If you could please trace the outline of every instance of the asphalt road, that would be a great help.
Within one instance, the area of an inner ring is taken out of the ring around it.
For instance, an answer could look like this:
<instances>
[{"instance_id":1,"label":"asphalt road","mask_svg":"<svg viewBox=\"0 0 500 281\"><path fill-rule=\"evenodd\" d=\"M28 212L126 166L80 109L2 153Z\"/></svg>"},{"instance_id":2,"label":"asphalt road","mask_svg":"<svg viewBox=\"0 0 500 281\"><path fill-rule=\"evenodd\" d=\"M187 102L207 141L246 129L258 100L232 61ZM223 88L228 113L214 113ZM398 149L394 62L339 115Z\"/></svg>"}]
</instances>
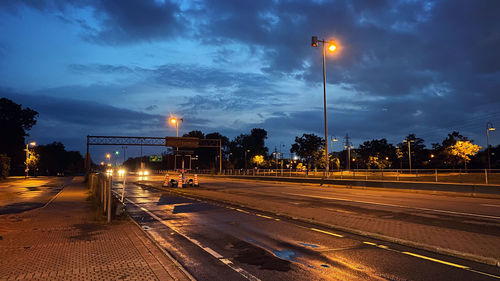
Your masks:
<instances>
[{"instance_id":1,"label":"asphalt road","mask_svg":"<svg viewBox=\"0 0 500 281\"><path fill-rule=\"evenodd\" d=\"M278 183L258 181L222 179L216 178L205 177L200 180L205 188L224 189L242 189L238 192L250 192L263 195L272 193L275 196L285 197L289 198L296 197L308 198L312 200L325 199L341 202L349 202L350 205L354 203L365 208L398 210L396 209L407 208L419 209L423 211L432 211L445 214L458 214L470 216L500 219L500 199L491 199L456 196L441 196L410 192L385 191L365 189L363 190L342 188L322 187L312 184ZM161 180L161 176L157 176L151 180ZM307 189L306 193L302 192Z\"/></svg>"},{"instance_id":2,"label":"asphalt road","mask_svg":"<svg viewBox=\"0 0 500 281\"><path fill-rule=\"evenodd\" d=\"M498 280L500 275L499 268L435 254L411 248L317 227L255 212L183 197L172 193L160 191L146 186L129 183L126 187L126 197L127 209L133 218L163 246L198 280ZM115 183L116 192L121 192L121 183Z\"/></svg>"},{"instance_id":3,"label":"asphalt road","mask_svg":"<svg viewBox=\"0 0 500 281\"><path fill-rule=\"evenodd\" d=\"M26 179L22 178L16 179L10 179L0 182L0 215L13 214L35 209L43 206L48 202L63 189L65 185L72 181L72 177L39 177L35 178L30 178Z\"/></svg>"}]
</instances>

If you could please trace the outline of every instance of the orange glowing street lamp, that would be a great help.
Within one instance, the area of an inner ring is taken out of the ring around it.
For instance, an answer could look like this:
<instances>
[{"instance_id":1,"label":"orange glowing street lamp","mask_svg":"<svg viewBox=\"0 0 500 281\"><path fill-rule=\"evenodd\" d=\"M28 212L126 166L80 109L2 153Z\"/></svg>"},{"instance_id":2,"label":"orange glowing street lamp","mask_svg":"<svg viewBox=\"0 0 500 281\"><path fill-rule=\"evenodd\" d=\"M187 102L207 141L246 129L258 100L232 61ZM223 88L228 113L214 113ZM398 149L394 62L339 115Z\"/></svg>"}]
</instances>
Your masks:
<instances>
[{"instance_id":1,"label":"orange glowing street lamp","mask_svg":"<svg viewBox=\"0 0 500 281\"><path fill-rule=\"evenodd\" d=\"M171 116L169 119L169 123L174 126L176 127L176 136L179 137L179 123L182 123L183 121L183 120L181 117L180 119L174 116Z\"/></svg>"},{"instance_id":2,"label":"orange glowing street lamp","mask_svg":"<svg viewBox=\"0 0 500 281\"><path fill-rule=\"evenodd\" d=\"M328 144L328 140L327 117L327 112L326 91L326 60L325 62L326 50L325 45L328 45L328 50L333 52L338 48L333 40L328 41L319 39L317 36L312 36L312 47L318 47L318 44L321 43L323 44L323 79L324 101L324 114L325 148L325 177L329 177Z\"/></svg>"}]
</instances>

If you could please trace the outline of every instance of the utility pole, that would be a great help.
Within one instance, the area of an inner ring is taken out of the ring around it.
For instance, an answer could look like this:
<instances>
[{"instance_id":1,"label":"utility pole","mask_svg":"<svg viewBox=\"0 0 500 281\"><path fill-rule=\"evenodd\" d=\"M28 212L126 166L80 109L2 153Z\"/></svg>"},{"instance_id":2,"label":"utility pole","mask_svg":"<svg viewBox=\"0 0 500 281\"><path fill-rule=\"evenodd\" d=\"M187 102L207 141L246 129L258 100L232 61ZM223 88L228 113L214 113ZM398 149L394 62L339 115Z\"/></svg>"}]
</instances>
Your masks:
<instances>
[{"instance_id":1,"label":"utility pole","mask_svg":"<svg viewBox=\"0 0 500 281\"><path fill-rule=\"evenodd\" d=\"M123 163L125 163L126 159L126 151L128 147L126 146L122 146L123 152Z\"/></svg>"},{"instance_id":2,"label":"utility pole","mask_svg":"<svg viewBox=\"0 0 500 281\"><path fill-rule=\"evenodd\" d=\"M407 143L408 147L409 164L409 172L411 173L412 168L411 153L411 147L410 143L413 142L415 142L415 140L413 140L405 139L403 142Z\"/></svg>"},{"instance_id":3,"label":"utility pole","mask_svg":"<svg viewBox=\"0 0 500 281\"><path fill-rule=\"evenodd\" d=\"M346 170L350 170L350 160L351 162L350 154L351 144L349 140L349 136L350 135L346 134L345 141L345 147L347 151L346 158Z\"/></svg>"}]
</instances>

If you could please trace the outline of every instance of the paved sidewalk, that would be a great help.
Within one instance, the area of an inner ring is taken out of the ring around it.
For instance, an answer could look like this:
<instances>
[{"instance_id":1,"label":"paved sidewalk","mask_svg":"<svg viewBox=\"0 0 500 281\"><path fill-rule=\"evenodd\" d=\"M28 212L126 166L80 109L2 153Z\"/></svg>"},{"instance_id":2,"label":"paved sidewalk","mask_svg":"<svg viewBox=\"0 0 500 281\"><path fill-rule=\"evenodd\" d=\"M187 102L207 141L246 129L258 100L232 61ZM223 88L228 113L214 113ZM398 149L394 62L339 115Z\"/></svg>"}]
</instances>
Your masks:
<instances>
[{"instance_id":1,"label":"paved sidewalk","mask_svg":"<svg viewBox=\"0 0 500 281\"><path fill-rule=\"evenodd\" d=\"M42 208L18 214L0 216L0 280L189 280L179 267L171 260L132 222L128 220L114 222L108 225L94 220L94 213L91 207L91 202L86 200L88 195L87 189L82 182L82 178L77 178L62 191L50 204Z\"/></svg>"}]
</instances>

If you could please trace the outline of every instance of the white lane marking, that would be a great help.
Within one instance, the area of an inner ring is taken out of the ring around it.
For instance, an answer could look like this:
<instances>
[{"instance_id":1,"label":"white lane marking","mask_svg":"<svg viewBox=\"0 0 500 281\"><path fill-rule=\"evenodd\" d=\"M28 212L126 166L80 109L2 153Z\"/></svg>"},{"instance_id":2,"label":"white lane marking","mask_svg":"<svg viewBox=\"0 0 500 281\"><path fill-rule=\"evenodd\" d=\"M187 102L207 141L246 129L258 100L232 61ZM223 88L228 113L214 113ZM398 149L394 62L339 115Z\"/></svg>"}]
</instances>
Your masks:
<instances>
[{"instance_id":1,"label":"white lane marking","mask_svg":"<svg viewBox=\"0 0 500 281\"><path fill-rule=\"evenodd\" d=\"M168 251L164 251L162 248L162 252L179 268L191 281L198 281L177 261ZM148 231L151 236L150 238L152 238L158 242L165 249L169 247L169 245L159 234L154 231Z\"/></svg>"},{"instance_id":2,"label":"white lane marking","mask_svg":"<svg viewBox=\"0 0 500 281\"><path fill-rule=\"evenodd\" d=\"M360 203L377 205L393 207L404 208L408 208L412 209L428 211L444 213L451 214L477 217L495 219L500 219L500 217L496 216L484 215L471 213L467 213L451 211L442 210L425 208L399 205L383 203L374 202L366 201L361 201L341 198L333 197L321 196L309 195L293 193L287 193L283 192L283 194L295 195L298 196L316 198L334 200L352 202Z\"/></svg>"},{"instance_id":3,"label":"white lane marking","mask_svg":"<svg viewBox=\"0 0 500 281\"><path fill-rule=\"evenodd\" d=\"M492 207L496 207L500 208L500 205L490 204L479 204L482 206Z\"/></svg>"},{"instance_id":4,"label":"white lane marking","mask_svg":"<svg viewBox=\"0 0 500 281\"><path fill-rule=\"evenodd\" d=\"M218 253L210 248L202 246L200 242L187 236L187 235L181 232L176 228L170 225L166 222L145 208L126 198L125 200L139 208L161 223L174 231L188 240L219 260L224 257ZM224 262L226 261L220 261L247 279L253 281L260 281L260 279L256 277L239 267L234 265L235 264Z\"/></svg>"},{"instance_id":5,"label":"white lane marking","mask_svg":"<svg viewBox=\"0 0 500 281\"><path fill-rule=\"evenodd\" d=\"M202 248L213 256L217 258L218 259L220 259L224 257L218 253L210 248L208 247L204 247Z\"/></svg>"}]
</instances>

